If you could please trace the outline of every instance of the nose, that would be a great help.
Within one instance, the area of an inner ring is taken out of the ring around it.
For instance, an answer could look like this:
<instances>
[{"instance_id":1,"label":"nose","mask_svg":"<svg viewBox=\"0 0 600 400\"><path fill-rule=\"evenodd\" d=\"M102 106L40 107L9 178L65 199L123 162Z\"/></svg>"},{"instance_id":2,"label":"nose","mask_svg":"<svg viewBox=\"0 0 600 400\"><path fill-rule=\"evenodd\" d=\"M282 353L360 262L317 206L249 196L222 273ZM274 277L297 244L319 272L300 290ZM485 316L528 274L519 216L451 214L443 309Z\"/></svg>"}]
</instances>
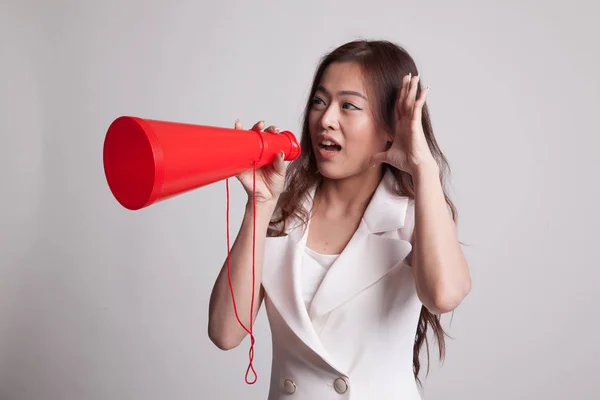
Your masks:
<instances>
[{"instance_id":1,"label":"nose","mask_svg":"<svg viewBox=\"0 0 600 400\"><path fill-rule=\"evenodd\" d=\"M323 113L321 117L321 127L325 130L336 130L339 128L338 117L336 112L335 107L329 106Z\"/></svg>"}]
</instances>

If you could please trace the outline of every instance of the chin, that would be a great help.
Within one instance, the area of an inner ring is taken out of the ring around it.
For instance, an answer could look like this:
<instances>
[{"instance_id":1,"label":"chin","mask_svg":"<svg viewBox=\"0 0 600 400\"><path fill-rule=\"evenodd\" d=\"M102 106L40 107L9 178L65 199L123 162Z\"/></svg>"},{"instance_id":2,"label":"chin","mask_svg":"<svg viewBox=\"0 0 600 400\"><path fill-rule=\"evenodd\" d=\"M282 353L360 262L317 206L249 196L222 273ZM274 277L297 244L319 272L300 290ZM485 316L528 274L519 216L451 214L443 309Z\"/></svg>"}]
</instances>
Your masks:
<instances>
[{"instance_id":1,"label":"chin","mask_svg":"<svg viewBox=\"0 0 600 400\"><path fill-rule=\"evenodd\" d=\"M340 180L346 178L348 178L350 175L341 171L333 170L329 168L319 168L319 172L322 177L333 180Z\"/></svg>"},{"instance_id":2,"label":"chin","mask_svg":"<svg viewBox=\"0 0 600 400\"><path fill-rule=\"evenodd\" d=\"M320 175L327 179L336 180L346 179L360 175L364 173L368 170L368 167L364 168L360 168L354 167L353 168L343 167L339 164L334 163L330 162L324 162L320 161L322 162L317 162L317 165Z\"/></svg>"}]
</instances>

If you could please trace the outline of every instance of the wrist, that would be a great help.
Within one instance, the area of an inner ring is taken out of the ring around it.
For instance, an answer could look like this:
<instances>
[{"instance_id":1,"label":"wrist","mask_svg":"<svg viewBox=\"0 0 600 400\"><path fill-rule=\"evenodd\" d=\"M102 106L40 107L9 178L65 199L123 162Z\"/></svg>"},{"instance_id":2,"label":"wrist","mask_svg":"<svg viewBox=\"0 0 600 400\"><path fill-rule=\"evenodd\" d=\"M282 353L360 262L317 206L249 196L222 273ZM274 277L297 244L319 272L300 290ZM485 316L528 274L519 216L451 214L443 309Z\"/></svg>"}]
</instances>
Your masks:
<instances>
[{"instance_id":1,"label":"wrist","mask_svg":"<svg viewBox=\"0 0 600 400\"><path fill-rule=\"evenodd\" d=\"M261 235L266 234L275 210L275 205L270 202L266 203L256 201L256 209L255 207L251 198L250 198L247 203L245 207L244 221L249 224L253 224L256 223L256 228L257 232Z\"/></svg>"},{"instance_id":2,"label":"wrist","mask_svg":"<svg viewBox=\"0 0 600 400\"><path fill-rule=\"evenodd\" d=\"M257 215L268 214L269 218L275 210L278 200L277 198L265 201L261 201L257 200L255 205L254 199L250 196L247 201L245 206L246 212L253 212L256 206L256 211Z\"/></svg>"},{"instance_id":3,"label":"wrist","mask_svg":"<svg viewBox=\"0 0 600 400\"><path fill-rule=\"evenodd\" d=\"M438 180L439 178L439 167L434 159L430 161L421 163L415 166L412 170L411 174L414 182L418 184L423 181L431 179Z\"/></svg>"}]
</instances>

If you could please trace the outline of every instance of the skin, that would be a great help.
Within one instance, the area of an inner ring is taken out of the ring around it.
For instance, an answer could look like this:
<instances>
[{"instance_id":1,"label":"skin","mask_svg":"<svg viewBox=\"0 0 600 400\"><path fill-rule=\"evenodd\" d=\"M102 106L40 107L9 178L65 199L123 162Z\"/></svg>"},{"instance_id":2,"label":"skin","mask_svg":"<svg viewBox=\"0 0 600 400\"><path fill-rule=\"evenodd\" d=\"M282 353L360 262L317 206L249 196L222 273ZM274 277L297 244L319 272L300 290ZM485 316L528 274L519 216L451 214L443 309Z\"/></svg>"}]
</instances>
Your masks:
<instances>
[{"instance_id":1,"label":"skin","mask_svg":"<svg viewBox=\"0 0 600 400\"><path fill-rule=\"evenodd\" d=\"M421 123L421 115L428 89L421 90L419 99L416 94L419 77L405 76L396 103L397 123L395 132L385 133L377 129L360 67L352 63L334 63L328 67L315 94L309 116L309 129L319 171L323 177L323 184L315 196L313 213L307 239L307 247L324 254L339 254L345 247L358 226L364 212L383 175L382 163L386 163L411 174L415 183L415 223L411 264L419 299L432 312L438 314L453 311L469 292L471 283L468 266L457 238L456 227L446 205L439 177L439 169L428 147ZM254 320L263 300L261 282L264 241L270 220L284 185L286 167L281 156L271 165L257 170L257 199L255 207L252 201L252 171L246 171L237 177L249 195L241 228L231 249L231 274L240 320L247 327ZM209 337L220 348L226 350L238 346L248 332L240 326L233 310L226 263L224 263L211 294L209 309ZM254 304L252 313L244 311L250 309L252 298L252 265L248 256L252 251L252 218L255 210L257 223ZM332 158L321 157L318 144L326 134L341 145L341 151ZM252 129L264 130L265 122L260 120ZM278 128L270 125L265 131L277 134ZM235 128L244 129L237 120Z\"/></svg>"}]
</instances>

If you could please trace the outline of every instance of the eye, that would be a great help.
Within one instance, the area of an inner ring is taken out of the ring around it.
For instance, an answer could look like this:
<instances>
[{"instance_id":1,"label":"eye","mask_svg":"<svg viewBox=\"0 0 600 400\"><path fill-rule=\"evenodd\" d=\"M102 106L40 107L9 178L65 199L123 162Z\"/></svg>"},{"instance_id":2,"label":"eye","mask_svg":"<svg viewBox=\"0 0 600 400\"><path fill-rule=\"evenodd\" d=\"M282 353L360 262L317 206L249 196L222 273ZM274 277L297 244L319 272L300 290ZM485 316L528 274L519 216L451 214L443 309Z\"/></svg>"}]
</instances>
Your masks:
<instances>
[{"instance_id":1,"label":"eye","mask_svg":"<svg viewBox=\"0 0 600 400\"><path fill-rule=\"evenodd\" d=\"M314 97L311 102L313 104L311 105L324 104L324 102L321 98L317 97Z\"/></svg>"},{"instance_id":2,"label":"eye","mask_svg":"<svg viewBox=\"0 0 600 400\"><path fill-rule=\"evenodd\" d=\"M362 110L351 103L347 102L345 102L342 107L344 108L348 108L346 106L350 107L350 109L358 110Z\"/></svg>"}]
</instances>

